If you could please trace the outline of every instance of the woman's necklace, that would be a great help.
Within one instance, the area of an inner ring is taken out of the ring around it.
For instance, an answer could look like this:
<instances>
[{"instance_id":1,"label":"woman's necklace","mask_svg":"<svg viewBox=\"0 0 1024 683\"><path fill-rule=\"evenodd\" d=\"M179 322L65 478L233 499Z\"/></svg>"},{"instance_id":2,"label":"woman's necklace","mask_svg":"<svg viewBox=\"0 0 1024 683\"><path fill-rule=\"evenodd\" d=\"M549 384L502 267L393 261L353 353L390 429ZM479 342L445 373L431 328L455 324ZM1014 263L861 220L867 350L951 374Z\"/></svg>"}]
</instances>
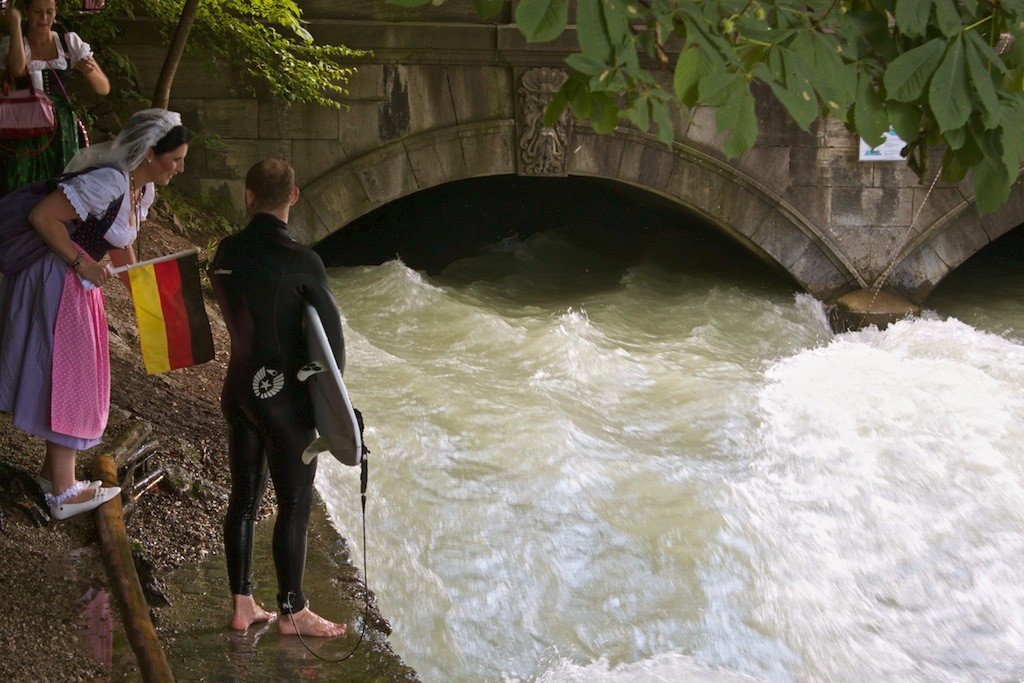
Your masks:
<instances>
[{"instance_id":1,"label":"woman's necklace","mask_svg":"<svg viewBox=\"0 0 1024 683\"><path fill-rule=\"evenodd\" d=\"M136 242L139 246L136 250L136 258L139 258L139 254L141 250L141 244L138 239L142 220L141 197L141 190L136 188L136 183L134 173L130 171L129 177L130 212L129 219L129 225L134 224L136 231Z\"/></svg>"},{"instance_id":2,"label":"woman's necklace","mask_svg":"<svg viewBox=\"0 0 1024 683\"><path fill-rule=\"evenodd\" d=\"M130 197L130 209L129 224L138 229L141 221L140 216L140 200L135 178L134 173L129 173Z\"/></svg>"}]
</instances>

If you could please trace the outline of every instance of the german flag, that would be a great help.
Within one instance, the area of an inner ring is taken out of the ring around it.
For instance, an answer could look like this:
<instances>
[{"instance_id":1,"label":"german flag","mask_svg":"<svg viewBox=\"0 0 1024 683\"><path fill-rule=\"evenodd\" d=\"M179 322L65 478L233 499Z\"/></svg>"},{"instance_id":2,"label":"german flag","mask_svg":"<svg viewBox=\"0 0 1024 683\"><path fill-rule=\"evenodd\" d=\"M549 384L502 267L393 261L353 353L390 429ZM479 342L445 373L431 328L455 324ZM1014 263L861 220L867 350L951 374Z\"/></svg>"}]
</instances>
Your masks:
<instances>
[{"instance_id":1,"label":"german flag","mask_svg":"<svg viewBox=\"0 0 1024 683\"><path fill-rule=\"evenodd\" d=\"M197 255L197 249L140 263L127 267L137 320L142 354L147 374L156 374L209 361L214 357L212 336L202 296Z\"/></svg>"}]
</instances>

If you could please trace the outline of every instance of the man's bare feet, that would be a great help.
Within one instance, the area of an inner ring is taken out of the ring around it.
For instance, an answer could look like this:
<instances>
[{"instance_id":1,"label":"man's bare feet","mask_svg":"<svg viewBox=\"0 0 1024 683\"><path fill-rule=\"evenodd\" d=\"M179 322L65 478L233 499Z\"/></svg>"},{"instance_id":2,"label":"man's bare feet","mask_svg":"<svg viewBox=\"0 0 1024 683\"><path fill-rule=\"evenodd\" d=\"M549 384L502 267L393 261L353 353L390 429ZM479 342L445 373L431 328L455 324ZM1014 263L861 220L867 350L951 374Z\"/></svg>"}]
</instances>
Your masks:
<instances>
[{"instance_id":1,"label":"man's bare feet","mask_svg":"<svg viewBox=\"0 0 1024 683\"><path fill-rule=\"evenodd\" d=\"M242 595L234 594L233 599L233 605L234 609L233 616L229 625L231 629L243 631L249 628L252 624L270 622L274 621L278 615L272 612L267 611L257 604L251 595Z\"/></svg>"},{"instance_id":2,"label":"man's bare feet","mask_svg":"<svg viewBox=\"0 0 1024 683\"><path fill-rule=\"evenodd\" d=\"M292 614L284 614L278 622L278 632L285 635L297 635L316 637L337 637L345 634L346 625L332 622L314 613L308 607L300 611Z\"/></svg>"}]
</instances>

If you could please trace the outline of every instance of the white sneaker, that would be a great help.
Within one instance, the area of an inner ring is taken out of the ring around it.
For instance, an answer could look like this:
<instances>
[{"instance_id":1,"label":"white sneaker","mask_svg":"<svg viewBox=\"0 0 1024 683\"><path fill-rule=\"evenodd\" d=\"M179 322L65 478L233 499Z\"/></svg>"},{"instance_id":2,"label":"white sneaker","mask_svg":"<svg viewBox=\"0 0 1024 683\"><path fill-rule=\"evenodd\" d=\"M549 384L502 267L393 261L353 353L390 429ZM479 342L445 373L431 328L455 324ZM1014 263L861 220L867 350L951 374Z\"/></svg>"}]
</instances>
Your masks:
<instances>
[{"instance_id":1,"label":"white sneaker","mask_svg":"<svg viewBox=\"0 0 1024 683\"><path fill-rule=\"evenodd\" d=\"M59 496L49 494L45 496L51 515L54 519L63 520L75 515L93 510L118 495L121 491L120 487L102 487L94 489L90 489L85 482L75 482L77 483ZM79 503L66 503L65 501L75 497L82 492L88 490L94 491L92 499Z\"/></svg>"},{"instance_id":2,"label":"white sneaker","mask_svg":"<svg viewBox=\"0 0 1024 683\"><path fill-rule=\"evenodd\" d=\"M40 476L36 476L34 479L43 494L52 494L53 487L52 486L52 482ZM102 487L102 481L98 480L82 482L84 484L86 489L94 489ZM77 480L75 483L79 483Z\"/></svg>"}]
</instances>

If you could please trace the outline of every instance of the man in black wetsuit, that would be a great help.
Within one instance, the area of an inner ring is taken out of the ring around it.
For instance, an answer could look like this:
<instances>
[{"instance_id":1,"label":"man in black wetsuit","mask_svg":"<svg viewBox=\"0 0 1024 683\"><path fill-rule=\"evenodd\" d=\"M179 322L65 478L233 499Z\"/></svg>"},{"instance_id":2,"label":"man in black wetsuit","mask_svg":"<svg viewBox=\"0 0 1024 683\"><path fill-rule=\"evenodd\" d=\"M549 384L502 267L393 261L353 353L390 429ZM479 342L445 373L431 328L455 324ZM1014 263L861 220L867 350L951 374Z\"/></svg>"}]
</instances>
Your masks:
<instances>
[{"instance_id":1,"label":"man in black wetsuit","mask_svg":"<svg viewBox=\"0 0 1024 683\"><path fill-rule=\"evenodd\" d=\"M295 378L307 357L303 331L303 305L308 302L317 309L340 366L344 369L344 352L340 314L327 285L324 265L316 253L288 237L287 229L288 212L299 196L291 166L280 159L268 159L254 165L246 177L245 203L251 222L242 231L221 240L211 267L211 280L231 338L231 351L221 402L229 428L229 453L232 487L224 528L226 558L233 601L232 629L244 630L254 623L272 621L277 616L259 606L251 595L251 570L254 524L269 474L274 484L279 509L273 535L273 554L278 581L278 605L283 616L277 626L281 633L330 637L344 634L346 625L333 623L311 612L302 589L308 521L312 499L316 460L305 466L300 457L314 437L313 409L307 388Z\"/></svg>"}]
</instances>

